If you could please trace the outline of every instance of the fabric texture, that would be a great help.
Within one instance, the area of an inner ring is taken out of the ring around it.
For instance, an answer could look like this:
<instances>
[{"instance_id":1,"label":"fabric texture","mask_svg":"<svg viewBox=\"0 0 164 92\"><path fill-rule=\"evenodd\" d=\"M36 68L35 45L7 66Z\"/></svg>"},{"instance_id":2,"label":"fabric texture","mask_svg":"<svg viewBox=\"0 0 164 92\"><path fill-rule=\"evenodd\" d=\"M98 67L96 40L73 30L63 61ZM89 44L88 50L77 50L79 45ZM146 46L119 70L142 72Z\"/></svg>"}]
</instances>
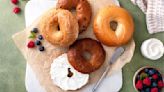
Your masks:
<instances>
[{"instance_id":1,"label":"fabric texture","mask_svg":"<svg viewBox=\"0 0 164 92\"><path fill-rule=\"evenodd\" d=\"M164 31L164 0L131 0L133 4L138 5L138 6L146 15L147 28L149 33L151 34L155 33L162 32Z\"/></svg>"}]
</instances>

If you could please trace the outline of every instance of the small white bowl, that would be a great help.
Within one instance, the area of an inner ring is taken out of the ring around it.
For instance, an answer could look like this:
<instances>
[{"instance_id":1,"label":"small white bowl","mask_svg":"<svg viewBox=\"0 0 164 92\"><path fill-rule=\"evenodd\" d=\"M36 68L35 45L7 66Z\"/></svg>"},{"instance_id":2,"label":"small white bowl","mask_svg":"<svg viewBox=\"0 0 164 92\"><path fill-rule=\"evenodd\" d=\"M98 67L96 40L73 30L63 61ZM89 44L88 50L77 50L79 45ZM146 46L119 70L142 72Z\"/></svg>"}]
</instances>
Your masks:
<instances>
[{"instance_id":1,"label":"small white bowl","mask_svg":"<svg viewBox=\"0 0 164 92\"><path fill-rule=\"evenodd\" d=\"M136 78L138 74L139 73L146 68L152 68L156 70L161 74L162 78L162 80L164 80L163 77L162 73L159 71L159 69L149 66L145 66L140 68L135 72L135 73L133 77L133 86L137 92L139 92L135 85Z\"/></svg>"}]
</instances>

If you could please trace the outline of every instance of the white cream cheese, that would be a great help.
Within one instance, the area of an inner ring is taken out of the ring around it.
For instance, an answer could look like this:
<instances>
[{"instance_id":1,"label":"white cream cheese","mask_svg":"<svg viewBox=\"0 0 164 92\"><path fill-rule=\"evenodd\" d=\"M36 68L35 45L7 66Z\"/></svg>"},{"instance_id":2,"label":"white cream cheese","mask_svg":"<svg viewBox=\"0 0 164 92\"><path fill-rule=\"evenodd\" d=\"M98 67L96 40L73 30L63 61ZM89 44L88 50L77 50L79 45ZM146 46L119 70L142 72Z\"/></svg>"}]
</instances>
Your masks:
<instances>
[{"instance_id":1,"label":"white cream cheese","mask_svg":"<svg viewBox=\"0 0 164 92\"><path fill-rule=\"evenodd\" d=\"M67 54L65 53L53 60L53 63L51 65L50 74L54 84L60 87L61 89L66 90L76 90L80 88L86 84L87 84L89 78L89 74L83 74L77 71L69 64Z\"/></svg>"},{"instance_id":2,"label":"white cream cheese","mask_svg":"<svg viewBox=\"0 0 164 92\"><path fill-rule=\"evenodd\" d=\"M164 53L164 48L163 43L159 40L155 38L151 38L147 40L145 40L142 44L141 49L142 55L151 60L156 60L162 57Z\"/></svg>"}]
</instances>

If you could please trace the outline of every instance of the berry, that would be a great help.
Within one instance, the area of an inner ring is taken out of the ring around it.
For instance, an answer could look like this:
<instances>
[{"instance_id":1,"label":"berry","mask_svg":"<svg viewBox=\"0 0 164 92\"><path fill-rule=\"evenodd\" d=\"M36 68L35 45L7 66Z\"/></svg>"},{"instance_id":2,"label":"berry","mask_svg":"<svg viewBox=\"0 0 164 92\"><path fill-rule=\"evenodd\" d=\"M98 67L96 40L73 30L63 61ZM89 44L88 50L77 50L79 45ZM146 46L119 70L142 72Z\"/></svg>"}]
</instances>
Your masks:
<instances>
[{"instance_id":1,"label":"berry","mask_svg":"<svg viewBox=\"0 0 164 92\"><path fill-rule=\"evenodd\" d=\"M142 80L138 80L136 84L136 88L141 90L143 87Z\"/></svg>"},{"instance_id":2,"label":"berry","mask_svg":"<svg viewBox=\"0 0 164 92\"><path fill-rule=\"evenodd\" d=\"M41 35L39 35L38 38L39 40L43 40L43 36Z\"/></svg>"},{"instance_id":3,"label":"berry","mask_svg":"<svg viewBox=\"0 0 164 92\"><path fill-rule=\"evenodd\" d=\"M40 46L39 49L40 51L44 51L45 50L43 46Z\"/></svg>"},{"instance_id":4,"label":"berry","mask_svg":"<svg viewBox=\"0 0 164 92\"><path fill-rule=\"evenodd\" d=\"M153 75L155 73L154 69L150 69L148 72L149 75Z\"/></svg>"},{"instance_id":5,"label":"berry","mask_svg":"<svg viewBox=\"0 0 164 92\"><path fill-rule=\"evenodd\" d=\"M150 92L150 88L146 88L144 92Z\"/></svg>"},{"instance_id":6,"label":"berry","mask_svg":"<svg viewBox=\"0 0 164 92\"><path fill-rule=\"evenodd\" d=\"M35 47L35 43L32 41L30 41L27 45L28 48L34 48Z\"/></svg>"},{"instance_id":7,"label":"berry","mask_svg":"<svg viewBox=\"0 0 164 92\"><path fill-rule=\"evenodd\" d=\"M21 9L19 7L15 7L13 10L14 13L17 14L21 12Z\"/></svg>"},{"instance_id":8,"label":"berry","mask_svg":"<svg viewBox=\"0 0 164 92\"><path fill-rule=\"evenodd\" d=\"M158 81L158 86L159 88L163 88L164 86L164 84L162 80Z\"/></svg>"},{"instance_id":9,"label":"berry","mask_svg":"<svg viewBox=\"0 0 164 92\"><path fill-rule=\"evenodd\" d=\"M156 80L157 78L158 80L158 74L154 74L153 76L152 74L152 78Z\"/></svg>"},{"instance_id":10,"label":"berry","mask_svg":"<svg viewBox=\"0 0 164 92\"><path fill-rule=\"evenodd\" d=\"M151 77L148 78L152 81L154 79Z\"/></svg>"},{"instance_id":11,"label":"berry","mask_svg":"<svg viewBox=\"0 0 164 92\"><path fill-rule=\"evenodd\" d=\"M151 92L158 92L158 88L153 88L152 87Z\"/></svg>"},{"instance_id":12,"label":"berry","mask_svg":"<svg viewBox=\"0 0 164 92\"><path fill-rule=\"evenodd\" d=\"M157 83L155 82L153 82L152 85L152 87L157 87Z\"/></svg>"},{"instance_id":13,"label":"berry","mask_svg":"<svg viewBox=\"0 0 164 92\"><path fill-rule=\"evenodd\" d=\"M17 0L11 0L12 3L16 5L17 4L20 2Z\"/></svg>"},{"instance_id":14,"label":"berry","mask_svg":"<svg viewBox=\"0 0 164 92\"><path fill-rule=\"evenodd\" d=\"M38 28L32 28L34 29L30 32L38 33Z\"/></svg>"},{"instance_id":15,"label":"berry","mask_svg":"<svg viewBox=\"0 0 164 92\"><path fill-rule=\"evenodd\" d=\"M147 68L145 68L144 71L146 73L148 73L149 69Z\"/></svg>"},{"instance_id":16,"label":"berry","mask_svg":"<svg viewBox=\"0 0 164 92\"><path fill-rule=\"evenodd\" d=\"M36 40L35 44L37 45L41 45L41 42L38 40Z\"/></svg>"},{"instance_id":17,"label":"berry","mask_svg":"<svg viewBox=\"0 0 164 92\"><path fill-rule=\"evenodd\" d=\"M146 92L143 90L139 91L142 92Z\"/></svg>"},{"instance_id":18,"label":"berry","mask_svg":"<svg viewBox=\"0 0 164 92\"><path fill-rule=\"evenodd\" d=\"M148 86L152 85L151 84L151 80L147 77L143 80L143 84L147 85Z\"/></svg>"}]
</instances>

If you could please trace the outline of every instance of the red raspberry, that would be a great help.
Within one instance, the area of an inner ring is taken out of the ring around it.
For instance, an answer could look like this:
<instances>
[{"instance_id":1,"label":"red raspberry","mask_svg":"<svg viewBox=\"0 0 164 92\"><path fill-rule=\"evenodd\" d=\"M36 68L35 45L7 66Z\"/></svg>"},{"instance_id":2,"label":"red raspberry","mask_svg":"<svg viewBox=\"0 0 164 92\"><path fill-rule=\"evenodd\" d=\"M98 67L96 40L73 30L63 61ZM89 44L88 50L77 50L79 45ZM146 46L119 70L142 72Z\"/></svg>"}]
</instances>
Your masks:
<instances>
[{"instance_id":1,"label":"red raspberry","mask_svg":"<svg viewBox=\"0 0 164 92\"><path fill-rule=\"evenodd\" d=\"M151 85L151 81L148 77L143 80L143 84L146 84L144 85L150 86Z\"/></svg>"},{"instance_id":2,"label":"red raspberry","mask_svg":"<svg viewBox=\"0 0 164 92\"><path fill-rule=\"evenodd\" d=\"M151 77L156 80L157 78L158 80L158 75L156 74L155 74Z\"/></svg>"},{"instance_id":3,"label":"red raspberry","mask_svg":"<svg viewBox=\"0 0 164 92\"><path fill-rule=\"evenodd\" d=\"M159 88L163 88L164 86L164 84L162 80L158 81L158 86Z\"/></svg>"},{"instance_id":4,"label":"red raspberry","mask_svg":"<svg viewBox=\"0 0 164 92\"><path fill-rule=\"evenodd\" d=\"M136 88L138 89L142 89L143 87L142 80L138 80L136 84Z\"/></svg>"},{"instance_id":5,"label":"red raspberry","mask_svg":"<svg viewBox=\"0 0 164 92\"><path fill-rule=\"evenodd\" d=\"M19 7L15 7L13 10L14 13L17 14L22 11L21 10Z\"/></svg>"},{"instance_id":6,"label":"red raspberry","mask_svg":"<svg viewBox=\"0 0 164 92\"><path fill-rule=\"evenodd\" d=\"M29 48L34 48L35 46L35 45L34 41L30 41L27 46Z\"/></svg>"},{"instance_id":7,"label":"red raspberry","mask_svg":"<svg viewBox=\"0 0 164 92\"><path fill-rule=\"evenodd\" d=\"M153 88L152 87L151 92L158 92L158 88Z\"/></svg>"},{"instance_id":8,"label":"red raspberry","mask_svg":"<svg viewBox=\"0 0 164 92\"><path fill-rule=\"evenodd\" d=\"M17 5L19 1L17 0L11 0L12 3L16 5L16 3Z\"/></svg>"}]
</instances>

